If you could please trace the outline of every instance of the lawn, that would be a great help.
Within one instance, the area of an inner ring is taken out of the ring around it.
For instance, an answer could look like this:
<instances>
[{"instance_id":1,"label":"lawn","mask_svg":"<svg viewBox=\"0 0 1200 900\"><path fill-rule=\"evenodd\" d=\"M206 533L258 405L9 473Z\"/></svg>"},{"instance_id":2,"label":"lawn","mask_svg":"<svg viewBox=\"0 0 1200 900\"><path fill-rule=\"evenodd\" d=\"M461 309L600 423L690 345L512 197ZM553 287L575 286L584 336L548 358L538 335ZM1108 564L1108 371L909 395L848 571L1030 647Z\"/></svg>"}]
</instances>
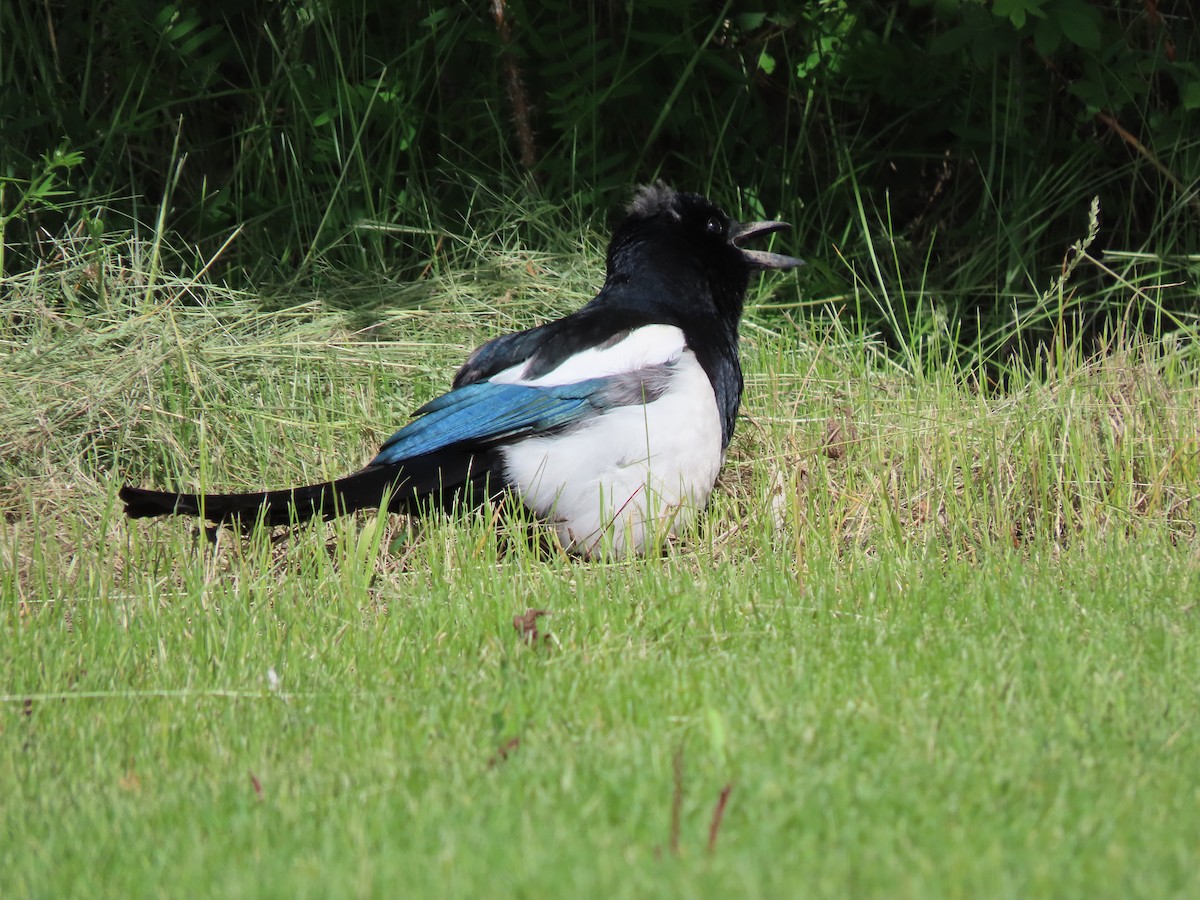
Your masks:
<instances>
[{"instance_id":1,"label":"lawn","mask_svg":"<svg viewBox=\"0 0 1200 900\"><path fill-rule=\"evenodd\" d=\"M164 276L149 247L132 240L85 253L66 245L59 263L7 284L0 330L0 885L4 896L309 896L1188 897L1200 895L1200 574L1195 533L1200 505L1200 361L1189 335L1110 336L1098 350L1066 349L1037 371L1013 370L1002 387L938 359L931 345L899 358L826 311L772 309L773 279L753 287L743 343L748 392L730 457L707 516L660 558L594 564L564 557L529 540L534 525L501 508L415 522L369 513L327 524L210 539L190 521L124 522L115 495L122 481L229 489L284 485L351 472L420 404L444 389L466 350L496 333L574 309L599 285L599 245L563 257L499 249L410 285L377 282L283 304L222 287L203 275ZM545 609L533 633L518 621L528 609Z\"/></svg>"}]
</instances>

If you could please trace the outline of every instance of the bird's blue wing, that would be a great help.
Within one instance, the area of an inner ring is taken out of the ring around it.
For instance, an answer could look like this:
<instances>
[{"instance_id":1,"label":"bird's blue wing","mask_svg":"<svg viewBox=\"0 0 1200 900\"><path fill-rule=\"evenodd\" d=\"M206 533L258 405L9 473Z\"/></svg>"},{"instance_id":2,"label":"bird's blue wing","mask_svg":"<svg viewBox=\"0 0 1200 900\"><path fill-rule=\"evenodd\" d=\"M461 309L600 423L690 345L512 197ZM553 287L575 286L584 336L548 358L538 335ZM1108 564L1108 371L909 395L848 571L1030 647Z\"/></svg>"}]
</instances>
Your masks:
<instances>
[{"instance_id":1,"label":"bird's blue wing","mask_svg":"<svg viewBox=\"0 0 1200 900\"><path fill-rule=\"evenodd\" d=\"M580 421L610 406L619 378L597 378L560 386L537 386L481 381L453 390L419 408L416 419L390 437L383 445L371 465L393 464L455 445L483 444L557 429Z\"/></svg>"}]
</instances>

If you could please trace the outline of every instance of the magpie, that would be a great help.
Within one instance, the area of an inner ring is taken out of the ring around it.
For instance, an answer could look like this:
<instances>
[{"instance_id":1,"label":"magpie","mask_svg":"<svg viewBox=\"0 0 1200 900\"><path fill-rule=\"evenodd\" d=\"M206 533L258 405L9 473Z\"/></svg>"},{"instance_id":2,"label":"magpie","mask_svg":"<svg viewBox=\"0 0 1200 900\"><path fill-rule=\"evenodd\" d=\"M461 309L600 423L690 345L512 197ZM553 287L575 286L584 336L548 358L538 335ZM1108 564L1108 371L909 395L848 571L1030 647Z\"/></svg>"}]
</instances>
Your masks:
<instances>
[{"instance_id":1,"label":"magpie","mask_svg":"<svg viewBox=\"0 0 1200 900\"><path fill-rule=\"evenodd\" d=\"M411 514L513 496L554 529L565 550L586 557L643 553L688 524L707 503L732 436L743 389L737 334L751 272L762 269L789 269L804 264L798 258L742 247L742 242L790 227L779 220L739 223L699 194L676 192L660 182L639 189L607 247L606 280L596 297L576 312L534 328L496 338L477 348L455 374L450 391L419 408L410 422L390 437L364 469L329 483L263 492L224 494L174 493L124 486L119 493L129 518L176 514L196 516L218 523L285 525L318 516L326 518L386 503L391 511Z\"/></svg>"}]
</instances>

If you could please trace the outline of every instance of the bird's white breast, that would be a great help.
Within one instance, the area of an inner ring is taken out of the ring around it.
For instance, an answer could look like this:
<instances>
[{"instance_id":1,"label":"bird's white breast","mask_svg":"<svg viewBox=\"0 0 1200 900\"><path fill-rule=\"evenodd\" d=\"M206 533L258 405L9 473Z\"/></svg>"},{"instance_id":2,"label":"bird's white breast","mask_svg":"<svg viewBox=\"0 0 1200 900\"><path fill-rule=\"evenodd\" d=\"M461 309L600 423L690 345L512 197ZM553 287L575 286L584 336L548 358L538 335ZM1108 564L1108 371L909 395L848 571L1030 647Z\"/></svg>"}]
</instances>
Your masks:
<instances>
[{"instance_id":1,"label":"bird's white breast","mask_svg":"<svg viewBox=\"0 0 1200 900\"><path fill-rule=\"evenodd\" d=\"M552 523L566 549L589 556L643 552L690 522L707 502L723 460L721 421L711 383L677 327L654 324L633 331L621 341L574 356L557 369L532 380L523 379L517 367L500 374L508 381L531 384L565 384L601 376L633 372L652 366L667 366L670 374L662 393L650 402L615 407L562 433L526 439L503 448L506 480L533 512Z\"/></svg>"}]
</instances>

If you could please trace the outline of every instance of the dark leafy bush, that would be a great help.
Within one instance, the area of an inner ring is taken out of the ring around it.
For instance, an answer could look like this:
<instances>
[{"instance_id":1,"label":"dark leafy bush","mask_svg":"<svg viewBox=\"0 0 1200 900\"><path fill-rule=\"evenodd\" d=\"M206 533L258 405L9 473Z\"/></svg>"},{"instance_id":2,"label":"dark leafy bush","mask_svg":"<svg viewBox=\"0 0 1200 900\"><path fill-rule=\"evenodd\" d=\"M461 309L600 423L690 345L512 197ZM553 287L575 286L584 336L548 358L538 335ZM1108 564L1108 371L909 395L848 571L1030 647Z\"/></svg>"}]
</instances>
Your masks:
<instances>
[{"instance_id":1,"label":"dark leafy bush","mask_svg":"<svg viewBox=\"0 0 1200 900\"><path fill-rule=\"evenodd\" d=\"M162 207L167 222L207 253L241 227L222 263L259 276L313 272L312 264L421 269L438 245L439 232L479 213L481 192L543 198L589 216L613 209L631 184L657 177L710 194L748 214L785 215L799 226L794 243L811 257L808 293L830 297L846 292L846 261L880 297L937 296L938 316L984 325L1009 316L1013 303L1036 304L1068 245L1086 231L1090 197L1102 200L1099 245L1167 257L1199 247L1200 34L1192 2L1053 0L714 3L691 0L489 0L416 0L402 5L376 0L49 1L0 5L0 74L10 89L0 93L0 174L7 182L0 215L11 214L54 148L83 154L84 164L56 173L83 207L147 221ZM8 221L9 259L36 256L36 230L65 215L60 203L31 203ZM873 309L868 302L859 312L901 337L924 326L920 309Z\"/></svg>"}]
</instances>

